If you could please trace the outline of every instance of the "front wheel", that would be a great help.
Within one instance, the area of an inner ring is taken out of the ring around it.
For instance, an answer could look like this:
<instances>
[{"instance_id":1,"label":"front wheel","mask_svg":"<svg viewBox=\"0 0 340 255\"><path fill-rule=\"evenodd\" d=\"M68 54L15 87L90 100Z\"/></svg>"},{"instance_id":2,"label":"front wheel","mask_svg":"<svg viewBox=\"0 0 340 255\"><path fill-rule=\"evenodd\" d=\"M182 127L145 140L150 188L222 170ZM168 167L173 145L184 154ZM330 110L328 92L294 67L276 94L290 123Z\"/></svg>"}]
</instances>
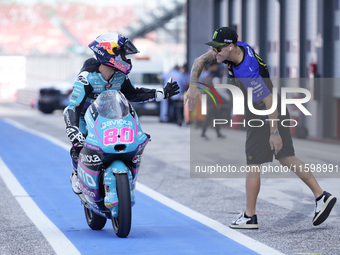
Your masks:
<instances>
[{"instance_id":1,"label":"front wheel","mask_svg":"<svg viewBox=\"0 0 340 255\"><path fill-rule=\"evenodd\" d=\"M118 217L114 218L113 216L112 219L112 223L115 234L119 237L123 238L127 237L130 231L131 227L131 203L130 188L129 184L128 175L125 173L119 173L121 174L116 174L116 186L118 199L119 203L118 212Z\"/></svg>"},{"instance_id":2,"label":"front wheel","mask_svg":"<svg viewBox=\"0 0 340 255\"><path fill-rule=\"evenodd\" d=\"M84 210L87 223L90 228L94 230L101 230L105 225L107 220L106 218L95 213L92 210L88 209L84 204Z\"/></svg>"}]
</instances>

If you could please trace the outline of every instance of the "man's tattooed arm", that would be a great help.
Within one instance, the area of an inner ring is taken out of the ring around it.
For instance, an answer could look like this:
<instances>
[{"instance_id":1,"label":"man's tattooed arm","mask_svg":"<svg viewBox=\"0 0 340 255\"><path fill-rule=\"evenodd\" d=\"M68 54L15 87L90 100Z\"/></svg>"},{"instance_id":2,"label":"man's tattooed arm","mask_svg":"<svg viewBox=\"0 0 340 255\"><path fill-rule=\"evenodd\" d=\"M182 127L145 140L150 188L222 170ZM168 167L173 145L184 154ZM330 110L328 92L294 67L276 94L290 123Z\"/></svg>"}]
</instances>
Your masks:
<instances>
[{"instance_id":1,"label":"man's tattooed arm","mask_svg":"<svg viewBox=\"0 0 340 255\"><path fill-rule=\"evenodd\" d=\"M205 65L211 63L215 61L215 57L214 52L210 51L202 55L195 61L191 70L190 80L190 84L189 88L188 93L185 94L184 100L184 104L188 104L189 109L191 110L195 109L196 103L198 98L201 99L201 93L197 86L198 86L198 81L203 69Z\"/></svg>"},{"instance_id":2,"label":"man's tattooed arm","mask_svg":"<svg viewBox=\"0 0 340 255\"><path fill-rule=\"evenodd\" d=\"M197 58L193 65L193 66L191 70L190 81L190 86L197 86L197 83L205 65L206 65L215 61L216 61L216 59L214 53L211 51L210 51L206 53Z\"/></svg>"}]
</instances>

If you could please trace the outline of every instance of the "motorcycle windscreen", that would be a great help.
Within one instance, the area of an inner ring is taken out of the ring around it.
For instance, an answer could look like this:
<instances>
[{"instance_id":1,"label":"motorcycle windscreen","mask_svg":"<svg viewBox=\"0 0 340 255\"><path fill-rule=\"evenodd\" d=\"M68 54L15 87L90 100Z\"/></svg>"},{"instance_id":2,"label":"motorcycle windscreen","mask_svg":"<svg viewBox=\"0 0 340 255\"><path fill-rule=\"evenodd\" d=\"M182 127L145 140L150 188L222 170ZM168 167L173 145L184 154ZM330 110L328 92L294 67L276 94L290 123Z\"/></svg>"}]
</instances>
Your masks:
<instances>
[{"instance_id":1,"label":"motorcycle windscreen","mask_svg":"<svg viewBox=\"0 0 340 255\"><path fill-rule=\"evenodd\" d=\"M119 91L113 90L108 90L110 91L105 91L100 94L94 103L95 107L97 108L98 114L102 117L110 119L120 119L124 118L128 115L130 111L128 102L124 95Z\"/></svg>"}]
</instances>

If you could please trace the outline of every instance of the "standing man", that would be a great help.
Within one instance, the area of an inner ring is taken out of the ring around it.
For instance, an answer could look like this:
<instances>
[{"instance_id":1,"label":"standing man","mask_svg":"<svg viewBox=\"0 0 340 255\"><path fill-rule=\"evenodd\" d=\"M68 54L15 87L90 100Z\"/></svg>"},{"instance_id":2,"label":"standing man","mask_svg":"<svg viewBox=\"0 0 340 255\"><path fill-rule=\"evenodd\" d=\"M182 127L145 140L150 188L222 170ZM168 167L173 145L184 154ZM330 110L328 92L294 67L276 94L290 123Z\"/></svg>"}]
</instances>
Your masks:
<instances>
[{"instance_id":1,"label":"standing man","mask_svg":"<svg viewBox=\"0 0 340 255\"><path fill-rule=\"evenodd\" d=\"M280 121L269 121L271 120L284 119L288 116L282 116L280 107L280 98L278 106L275 111L267 116L260 116L252 114L246 104L246 123L251 119L257 119L261 118L265 120L266 124L261 127L247 127L246 153L247 169L251 169L246 176L246 208L245 212L240 214L236 220L230 223L230 228L247 229L258 229L257 217L255 213L256 203L260 188L260 172L262 164L273 160L273 153L280 164L286 167L295 172L298 177L310 188L316 199L316 206L313 221L314 226L318 225L326 220L336 202L336 198L329 193L322 190L315 178L305 163L295 156L294 149L289 128L282 126ZM237 40L238 36L234 30L228 27L222 27L215 30L212 41L205 43L214 49L202 55L195 61L191 71L191 77L189 90L184 101L189 103L189 108L194 109L197 97L201 97L201 93L197 87L197 83L204 66L205 65L214 61L227 64L230 76L235 80L247 99L247 89L253 87L253 104L256 109L261 110L270 109L273 101L272 90L273 86L269 78L267 66L248 44ZM301 168L304 171L294 171Z\"/></svg>"}]
</instances>

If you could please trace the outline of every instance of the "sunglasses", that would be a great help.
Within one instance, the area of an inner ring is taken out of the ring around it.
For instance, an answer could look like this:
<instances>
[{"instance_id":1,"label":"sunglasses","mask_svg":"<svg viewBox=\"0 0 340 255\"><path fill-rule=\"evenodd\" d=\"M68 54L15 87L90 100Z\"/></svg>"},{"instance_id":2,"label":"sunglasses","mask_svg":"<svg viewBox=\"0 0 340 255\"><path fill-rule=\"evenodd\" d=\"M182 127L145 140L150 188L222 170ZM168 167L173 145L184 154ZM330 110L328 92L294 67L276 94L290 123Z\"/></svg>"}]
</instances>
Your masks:
<instances>
[{"instance_id":1,"label":"sunglasses","mask_svg":"<svg viewBox=\"0 0 340 255\"><path fill-rule=\"evenodd\" d=\"M221 52L222 48L221 50L222 47L212 47L213 51L217 53Z\"/></svg>"},{"instance_id":2,"label":"sunglasses","mask_svg":"<svg viewBox=\"0 0 340 255\"><path fill-rule=\"evenodd\" d=\"M230 44L227 44L222 46L216 47L212 47L213 51L217 53L221 52L223 47L225 47L229 45Z\"/></svg>"}]
</instances>

